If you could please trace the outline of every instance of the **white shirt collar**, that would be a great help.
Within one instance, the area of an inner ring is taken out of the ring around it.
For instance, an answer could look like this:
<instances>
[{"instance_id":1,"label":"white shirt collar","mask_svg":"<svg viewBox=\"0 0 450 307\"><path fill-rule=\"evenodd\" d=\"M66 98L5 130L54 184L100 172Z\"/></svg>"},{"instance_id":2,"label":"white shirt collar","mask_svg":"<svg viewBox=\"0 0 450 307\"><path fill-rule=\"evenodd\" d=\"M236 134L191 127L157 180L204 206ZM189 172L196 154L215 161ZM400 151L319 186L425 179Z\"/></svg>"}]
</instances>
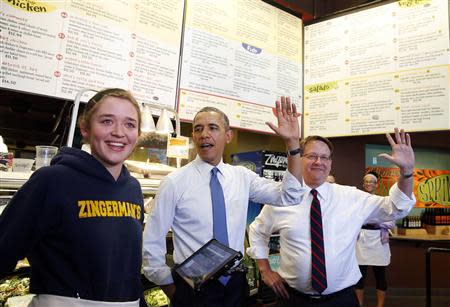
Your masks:
<instances>
[{"instance_id":1,"label":"white shirt collar","mask_svg":"<svg viewBox=\"0 0 450 307\"><path fill-rule=\"evenodd\" d=\"M330 192L331 186L331 184L327 182L325 182L315 189L318 193L318 195L322 200L326 201ZM303 180L304 186L307 186L305 182ZM312 190L311 187L309 193ZM308 187L309 189L309 186Z\"/></svg>"},{"instance_id":2,"label":"white shirt collar","mask_svg":"<svg viewBox=\"0 0 450 307\"><path fill-rule=\"evenodd\" d=\"M225 168L225 164L221 158L221 160L218 165L215 166L208 163L204 161L197 155L195 161L194 159L195 166L199 173L203 176L209 176L209 175L214 167L217 167L222 176L225 176L225 171L224 173Z\"/></svg>"}]
</instances>

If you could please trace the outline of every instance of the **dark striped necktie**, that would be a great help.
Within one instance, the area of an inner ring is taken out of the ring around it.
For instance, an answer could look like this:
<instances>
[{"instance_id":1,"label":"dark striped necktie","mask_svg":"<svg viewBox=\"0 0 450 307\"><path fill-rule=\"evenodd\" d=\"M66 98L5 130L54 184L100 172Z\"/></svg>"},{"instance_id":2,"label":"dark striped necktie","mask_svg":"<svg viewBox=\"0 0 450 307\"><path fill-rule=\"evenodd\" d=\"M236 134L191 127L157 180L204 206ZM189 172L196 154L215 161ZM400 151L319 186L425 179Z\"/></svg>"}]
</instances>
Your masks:
<instances>
[{"instance_id":1,"label":"dark striped necktie","mask_svg":"<svg viewBox=\"0 0 450 307\"><path fill-rule=\"evenodd\" d=\"M311 205L310 212L310 220L311 242L311 247L312 267L311 276L312 288L318 292L318 293L322 293L327 287L327 282L325 262L325 255L322 224L321 209L320 202L317 196L318 192L314 189L310 191L312 192L313 198Z\"/></svg>"}]
</instances>

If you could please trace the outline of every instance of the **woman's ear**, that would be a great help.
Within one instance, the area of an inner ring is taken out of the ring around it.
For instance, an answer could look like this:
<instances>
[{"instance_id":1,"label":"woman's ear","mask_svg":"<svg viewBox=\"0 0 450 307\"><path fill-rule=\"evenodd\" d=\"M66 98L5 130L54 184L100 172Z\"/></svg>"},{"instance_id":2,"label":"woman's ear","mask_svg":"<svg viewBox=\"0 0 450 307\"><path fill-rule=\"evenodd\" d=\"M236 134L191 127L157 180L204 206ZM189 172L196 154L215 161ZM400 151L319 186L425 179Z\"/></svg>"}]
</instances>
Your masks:
<instances>
[{"instance_id":1,"label":"woman's ear","mask_svg":"<svg viewBox=\"0 0 450 307\"><path fill-rule=\"evenodd\" d=\"M83 136L84 139L88 139L89 137L89 131L84 121L81 121L79 124L80 131L82 136Z\"/></svg>"}]
</instances>

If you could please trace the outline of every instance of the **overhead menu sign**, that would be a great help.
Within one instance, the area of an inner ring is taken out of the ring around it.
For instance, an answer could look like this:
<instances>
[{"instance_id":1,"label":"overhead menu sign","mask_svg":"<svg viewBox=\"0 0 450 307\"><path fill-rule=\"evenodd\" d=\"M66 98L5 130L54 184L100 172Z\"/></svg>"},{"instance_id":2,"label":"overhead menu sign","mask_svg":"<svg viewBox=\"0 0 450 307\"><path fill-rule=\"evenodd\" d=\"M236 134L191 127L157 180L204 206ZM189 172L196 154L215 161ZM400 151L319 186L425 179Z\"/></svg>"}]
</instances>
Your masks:
<instances>
[{"instance_id":1,"label":"overhead menu sign","mask_svg":"<svg viewBox=\"0 0 450 307\"><path fill-rule=\"evenodd\" d=\"M266 121L273 121L272 109L275 99L283 95L288 96L300 107L302 91L302 20L259 0L231 0L227 1L205 0L188 0L186 6L186 15L178 111L181 119L192 120L196 112L204 106L214 106L222 110L229 116L231 126L255 131L272 132L265 124Z\"/></svg>"},{"instance_id":2,"label":"overhead menu sign","mask_svg":"<svg viewBox=\"0 0 450 307\"><path fill-rule=\"evenodd\" d=\"M305 66L304 71L304 135L339 136L373 134L393 131L393 127L400 127L410 131L441 130L450 129L449 72L450 57L449 34L449 13L448 0L403 0L379 6L340 17L305 26L304 33Z\"/></svg>"},{"instance_id":3,"label":"overhead menu sign","mask_svg":"<svg viewBox=\"0 0 450 307\"><path fill-rule=\"evenodd\" d=\"M47 1L19 0L0 0L0 21L1 87L73 100L78 91L83 88L100 89L107 87L119 87L131 90L141 102L151 102L174 108L175 104L178 64L184 4L184 0L99 0L95 1L73 0Z\"/></svg>"}]
</instances>

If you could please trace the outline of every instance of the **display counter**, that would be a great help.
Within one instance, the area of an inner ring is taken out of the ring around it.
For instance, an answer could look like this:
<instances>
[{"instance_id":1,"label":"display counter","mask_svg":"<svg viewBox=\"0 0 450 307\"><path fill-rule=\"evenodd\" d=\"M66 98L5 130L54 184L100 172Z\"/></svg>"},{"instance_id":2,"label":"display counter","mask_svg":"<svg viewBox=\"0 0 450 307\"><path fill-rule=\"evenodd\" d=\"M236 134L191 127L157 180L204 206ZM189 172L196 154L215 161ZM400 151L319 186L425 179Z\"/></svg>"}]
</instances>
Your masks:
<instances>
[{"instance_id":1,"label":"display counter","mask_svg":"<svg viewBox=\"0 0 450 307\"><path fill-rule=\"evenodd\" d=\"M14 192L20 188L29 178L33 172L0 172L0 191L7 192ZM140 183L143 194L155 194L157 191L161 181L164 176L153 176L149 178L144 178L142 174L136 173L131 173ZM165 175L171 172L175 168L170 168Z\"/></svg>"},{"instance_id":2,"label":"display counter","mask_svg":"<svg viewBox=\"0 0 450 307\"><path fill-rule=\"evenodd\" d=\"M392 240L407 241L417 241L417 243L423 242L436 243L441 243L445 244L446 243L450 243L450 235L439 235L421 234L418 234L414 235L394 235L390 238L392 243Z\"/></svg>"}]
</instances>

